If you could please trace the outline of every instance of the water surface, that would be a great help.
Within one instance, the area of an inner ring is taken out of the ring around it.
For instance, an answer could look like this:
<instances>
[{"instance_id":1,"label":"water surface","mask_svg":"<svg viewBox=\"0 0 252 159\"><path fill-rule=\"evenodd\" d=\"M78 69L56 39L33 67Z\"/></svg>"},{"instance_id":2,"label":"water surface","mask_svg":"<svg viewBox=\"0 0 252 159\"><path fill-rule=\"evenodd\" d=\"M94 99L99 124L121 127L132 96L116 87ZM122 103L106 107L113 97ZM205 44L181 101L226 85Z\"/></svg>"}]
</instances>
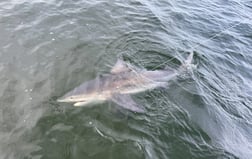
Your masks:
<instances>
[{"instance_id":1,"label":"water surface","mask_svg":"<svg viewBox=\"0 0 252 159\"><path fill-rule=\"evenodd\" d=\"M19 158L52 159L114 158L179 159L188 158L199 159L234 158L249 159L252 155L252 60L252 8L251 1L221 0L205 1L191 1L185 0L181 1L117 0L108 1L100 0L91 1L77 0L66 1L58 0L41 0L27 1L10 0L0 2L0 143L0 158L7 159ZM133 96L135 100L146 108L146 112L142 115L121 109L115 104L108 102L88 107L73 108L70 104L56 103L57 98L81 83L101 74L107 73L119 57L141 68L152 69L163 69L167 65L178 68L179 61L184 59L191 50L195 52L194 63L198 65L196 70L171 82L167 89L157 89L144 92Z\"/></svg>"}]
</instances>

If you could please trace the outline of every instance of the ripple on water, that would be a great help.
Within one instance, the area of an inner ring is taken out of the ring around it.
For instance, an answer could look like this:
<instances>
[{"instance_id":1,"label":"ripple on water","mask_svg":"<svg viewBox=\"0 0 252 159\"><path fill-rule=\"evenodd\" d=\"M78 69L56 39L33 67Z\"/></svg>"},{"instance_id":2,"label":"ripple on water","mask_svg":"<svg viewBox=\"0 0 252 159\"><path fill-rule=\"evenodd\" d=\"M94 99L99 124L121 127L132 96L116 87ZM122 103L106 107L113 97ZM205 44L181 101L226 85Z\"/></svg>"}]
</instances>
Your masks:
<instances>
[{"instance_id":1,"label":"ripple on water","mask_svg":"<svg viewBox=\"0 0 252 159\"><path fill-rule=\"evenodd\" d=\"M252 117L251 108L251 58L252 43L251 9L249 2L223 1L166 1L162 0L154 1L141 0L137 1L118 1L108 2L100 0L90 1L69 1L49 0L23 1L12 0L0 2L0 45L1 49L0 56L0 153L1 158L120 158L240 158L248 159L251 155L251 122ZM122 110L112 103L108 102L91 107L74 108L67 104L56 103L57 97L83 82L93 78L98 74L107 73L114 64L117 59L121 57L126 61L144 69L163 69L167 65L177 68L189 51L195 51L195 62L199 65L193 73L181 77L171 83L167 89L159 89L145 92L134 96L135 100L146 108L147 112L143 114L138 114Z\"/></svg>"}]
</instances>

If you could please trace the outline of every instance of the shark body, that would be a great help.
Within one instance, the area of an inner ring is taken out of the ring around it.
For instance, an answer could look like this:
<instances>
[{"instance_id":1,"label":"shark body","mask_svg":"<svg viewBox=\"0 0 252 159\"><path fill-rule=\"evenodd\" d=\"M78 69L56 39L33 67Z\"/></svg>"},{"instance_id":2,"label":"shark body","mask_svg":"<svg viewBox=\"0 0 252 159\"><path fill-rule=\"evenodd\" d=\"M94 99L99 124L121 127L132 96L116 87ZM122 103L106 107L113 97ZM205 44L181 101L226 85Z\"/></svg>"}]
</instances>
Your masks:
<instances>
[{"instance_id":1,"label":"shark body","mask_svg":"<svg viewBox=\"0 0 252 159\"><path fill-rule=\"evenodd\" d=\"M86 105L90 103L99 102L103 102L107 100L111 100L121 106L132 111L137 112L143 112L144 110L142 107L135 103L133 99L129 95L160 87L166 87L169 80L173 79L178 76L181 72L185 71L190 65L193 57L193 52L188 57L183 63L177 70L170 68L163 70L157 70L153 71L145 70L141 70L130 65L119 59L111 70L110 74L101 75L92 80L85 82L71 91L67 93L56 101L61 102L67 102L74 103L74 106L82 106Z\"/></svg>"}]
</instances>

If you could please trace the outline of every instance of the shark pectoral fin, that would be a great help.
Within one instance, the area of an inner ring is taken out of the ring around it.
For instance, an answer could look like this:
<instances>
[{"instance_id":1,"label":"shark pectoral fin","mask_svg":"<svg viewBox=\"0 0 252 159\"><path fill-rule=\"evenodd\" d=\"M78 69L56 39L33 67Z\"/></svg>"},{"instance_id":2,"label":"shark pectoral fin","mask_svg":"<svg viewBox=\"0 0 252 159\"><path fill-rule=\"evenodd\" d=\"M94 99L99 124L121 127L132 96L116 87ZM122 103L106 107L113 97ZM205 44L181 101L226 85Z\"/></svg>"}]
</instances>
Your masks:
<instances>
[{"instance_id":1,"label":"shark pectoral fin","mask_svg":"<svg viewBox=\"0 0 252 159\"><path fill-rule=\"evenodd\" d=\"M117 74L118 73L130 71L130 69L125 62L120 59L118 59L116 63L113 67L110 72L113 74Z\"/></svg>"},{"instance_id":2,"label":"shark pectoral fin","mask_svg":"<svg viewBox=\"0 0 252 159\"><path fill-rule=\"evenodd\" d=\"M131 95L127 95L117 94L118 95L113 95L111 99L112 99L112 101L121 106L125 108L126 109L136 112L140 112L140 113L144 112L144 109L135 102L130 96Z\"/></svg>"}]
</instances>

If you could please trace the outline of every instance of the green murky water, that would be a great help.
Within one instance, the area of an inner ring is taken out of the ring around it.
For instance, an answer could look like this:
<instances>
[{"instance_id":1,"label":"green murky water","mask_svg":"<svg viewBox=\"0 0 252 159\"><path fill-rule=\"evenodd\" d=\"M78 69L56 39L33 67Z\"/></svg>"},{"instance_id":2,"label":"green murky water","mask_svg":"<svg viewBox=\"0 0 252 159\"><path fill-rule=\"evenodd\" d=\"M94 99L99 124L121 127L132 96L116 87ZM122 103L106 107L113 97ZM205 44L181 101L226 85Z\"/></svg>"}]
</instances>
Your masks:
<instances>
[{"instance_id":1,"label":"green murky water","mask_svg":"<svg viewBox=\"0 0 252 159\"><path fill-rule=\"evenodd\" d=\"M0 138L0 158L5 159L98 159L102 158L115 159L131 158L162 159L200 159L233 158L250 159L252 155L252 63L252 18L252 8L251 1L220 0L208 1L170 1L160 0L156 1L140 0L119 1L115 0L107 1L97 0L93 1L75 0L68 1L54 0L45 1L41 0L27 1L27 0L0 1ZM73 107L69 104L56 103L57 98L81 83L108 72L120 55L127 61L142 68L151 69L163 69L165 65L178 66L177 58L181 60L191 51L196 52L194 61L197 65L197 69L187 76L171 82L167 89L157 89L144 92L133 96L136 101L146 108L146 113L139 114L118 108L116 104L108 102L88 107Z\"/></svg>"}]
</instances>

